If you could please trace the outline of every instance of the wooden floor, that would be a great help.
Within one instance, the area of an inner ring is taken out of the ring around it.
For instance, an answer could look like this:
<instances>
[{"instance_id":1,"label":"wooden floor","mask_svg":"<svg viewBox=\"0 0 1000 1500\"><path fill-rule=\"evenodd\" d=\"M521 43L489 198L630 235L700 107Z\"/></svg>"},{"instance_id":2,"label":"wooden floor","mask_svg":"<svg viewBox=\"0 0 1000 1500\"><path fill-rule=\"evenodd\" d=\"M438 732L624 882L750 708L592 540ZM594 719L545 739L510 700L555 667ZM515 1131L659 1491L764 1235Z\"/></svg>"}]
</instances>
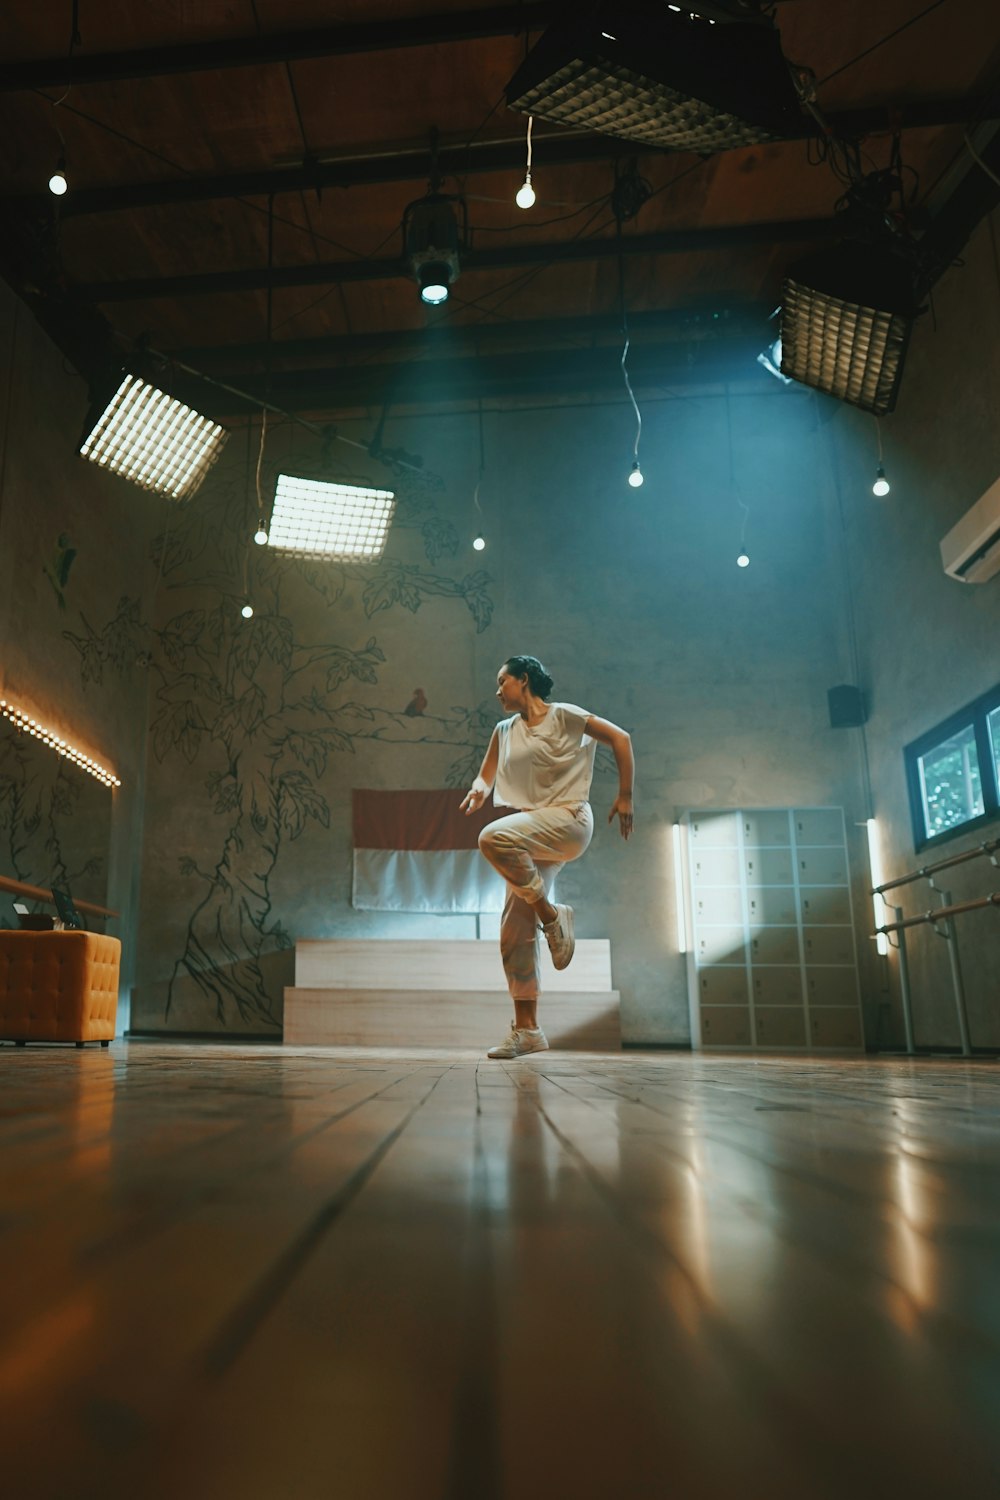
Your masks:
<instances>
[{"instance_id":1,"label":"wooden floor","mask_svg":"<svg viewBox=\"0 0 1000 1500\"><path fill-rule=\"evenodd\" d=\"M502 1065L471 1055L116 1043L110 1052L0 1047L0 1492L10 1500L391 1500L730 1500L856 1500L856 1496L996 1498L1000 1487L1000 1069L991 1062L696 1057L688 1054L546 1055Z\"/></svg>"}]
</instances>

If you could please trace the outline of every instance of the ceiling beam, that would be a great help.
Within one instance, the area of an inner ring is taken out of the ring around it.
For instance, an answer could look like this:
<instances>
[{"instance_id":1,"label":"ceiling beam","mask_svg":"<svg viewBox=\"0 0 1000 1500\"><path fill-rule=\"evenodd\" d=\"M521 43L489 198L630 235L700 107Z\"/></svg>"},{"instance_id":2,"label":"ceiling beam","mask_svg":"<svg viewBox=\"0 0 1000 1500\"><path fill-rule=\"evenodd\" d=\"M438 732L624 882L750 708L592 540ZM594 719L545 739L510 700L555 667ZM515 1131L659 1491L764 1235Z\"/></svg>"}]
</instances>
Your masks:
<instances>
[{"instance_id":1,"label":"ceiling beam","mask_svg":"<svg viewBox=\"0 0 1000 1500\"><path fill-rule=\"evenodd\" d=\"M608 340L621 341L621 314L558 318L470 322L442 319L423 327L323 337L254 341L241 344L187 346L165 350L166 357L229 372L219 377L238 386L241 366L271 361L276 369L292 360L317 369L319 362L340 362L353 356L374 353L401 355L425 355L439 348L452 355L470 351L487 353L505 345L509 348L567 345L584 347ZM717 303L633 313L629 317L629 334L633 343L663 335L696 337L747 336L761 337L767 329L770 308L766 305Z\"/></svg>"},{"instance_id":2,"label":"ceiling beam","mask_svg":"<svg viewBox=\"0 0 1000 1500\"><path fill-rule=\"evenodd\" d=\"M136 183L71 191L58 205L61 218L232 198L254 198L409 181L428 181L436 167L442 178L524 170L524 141L519 135L517 140L454 145L440 148L435 159L426 147L387 153L384 149L335 160L310 160L289 166L200 177L192 175L175 180ZM965 125L981 101L952 97L940 99L888 102L878 106L832 112L827 118L831 129L841 138L854 139L886 131ZM601 135L543 131L535 135L535 148L546 167L608 161L618 156L667 155L662 151L644 151L636 144ZM39 193L7 199L14 211L51 213L51 194ZM818 134L816 124L804 115L800 140Z\"/></svg>"},{"instance_id":3,"label":"ceiling beam","mask_svg":"<svg viewBox=\"0 0 1000 1500\"><path fill-rule=\"evenodd\" d=\"M542 29L563 6L552 0L527 0L475 9L343 24L339 26L230 37L141 49L130 49L90 55L79 52L41 59L26 59L0 65L0 92L101 83L254 66L263 66L301 60L460 42L504 35L517 35Z\"/></svg>"},{"instance_id":4,"label":"ceiling beam","mask_svg":"<svg viewBox=\"0 0 1000 1500\"><path fill-rule=\"evenodd\" d=\"M547 350L413 362L272 373L270 377L239 375L232 382L246 393L247 400L223 392L209 381L186 376L173 381L171 388L180 399L220 419L258 412L265 397L282 410L300 413L341 411L386 404L405 406L509 397L543 397L547 402L573 396L618 397L626 401L618 354L608 348ZM713 341L684 341L633 348L629 355L629 373L634 389L651 393L678 385L714 384L737 378L769 387L774 383L756 362L761 340L745 337Z\"/></svg>"},{"instance_id":5,"label":"ceiling beam","mask_svg":"<svg viewBox=\"0 0 1000 1500\"><path fill-rule=\"evenodd\" d=\"M470 10L349 23L338 26L231 37L143 49L131 49L91 55L80 53L34 60L27 59L0 65L0 92L90 84L254 66L263 66L310 59L467 41L504 35L517 35L544 27L559 7L550 0L531 0Z\"/></svg>"},{"instance_id":6,"label":"ceiling beam","mask_svg":"<svg viewBox=\"0 0 1000 1500\"><path fill-rule=\"evenodd\" d=\"M698 228L531 245L503 246L467 251L462 256L462 272L606 259L623 254L665 255L719 251L763 245L815 242L832 236L837 222L832 218L768 222L706 229ZM80 283L71 288L71 296L78 300L97 304L156 299L213 296L262 290L392 280L408 274L400 256L395 258L345 260L274 268L259 267L243 270Z\"/></svg>"}]
</instances>

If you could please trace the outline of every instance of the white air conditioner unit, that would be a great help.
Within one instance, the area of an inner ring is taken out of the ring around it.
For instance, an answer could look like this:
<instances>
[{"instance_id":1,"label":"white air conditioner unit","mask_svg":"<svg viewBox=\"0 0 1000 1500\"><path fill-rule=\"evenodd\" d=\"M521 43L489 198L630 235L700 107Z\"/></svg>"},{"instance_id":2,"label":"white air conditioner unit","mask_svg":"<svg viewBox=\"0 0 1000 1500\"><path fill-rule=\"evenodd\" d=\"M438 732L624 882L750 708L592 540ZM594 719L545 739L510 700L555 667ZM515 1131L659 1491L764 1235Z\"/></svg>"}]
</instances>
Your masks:
<instances>
[{"instance_id":1,"label":"white air conditioner unit","mask_svg":"<svg viewBox=\"0 0 1000 1500\"><path fill-rule=\"evenodd\" d=\"M951 577L962 583L983 583L1000 571L1000 478L990 487L941 541L940 548L944 570Z\"/></svg>"}]
</instances>

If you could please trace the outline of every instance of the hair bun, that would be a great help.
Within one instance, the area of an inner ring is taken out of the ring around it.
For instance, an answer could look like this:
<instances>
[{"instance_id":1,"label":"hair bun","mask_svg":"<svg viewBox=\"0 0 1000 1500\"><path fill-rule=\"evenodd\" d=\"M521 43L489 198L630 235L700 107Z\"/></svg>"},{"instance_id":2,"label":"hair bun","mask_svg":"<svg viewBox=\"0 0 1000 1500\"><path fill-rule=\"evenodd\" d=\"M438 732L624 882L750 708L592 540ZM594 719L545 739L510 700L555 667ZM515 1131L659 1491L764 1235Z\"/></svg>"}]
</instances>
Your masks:
<instances>
[{"instance_id":1,"label":"hair bun","mask_svg":"<svg viewBox=\"0 0 1000 1500\"><path fill-rule=\"evenodd\" d=\"M506 670L519 679L527 679L530 691L538 698L547 699L554 685L554 681L537 658L529 655L510 656L504 664Z\"/></svg>"}]
</instances>

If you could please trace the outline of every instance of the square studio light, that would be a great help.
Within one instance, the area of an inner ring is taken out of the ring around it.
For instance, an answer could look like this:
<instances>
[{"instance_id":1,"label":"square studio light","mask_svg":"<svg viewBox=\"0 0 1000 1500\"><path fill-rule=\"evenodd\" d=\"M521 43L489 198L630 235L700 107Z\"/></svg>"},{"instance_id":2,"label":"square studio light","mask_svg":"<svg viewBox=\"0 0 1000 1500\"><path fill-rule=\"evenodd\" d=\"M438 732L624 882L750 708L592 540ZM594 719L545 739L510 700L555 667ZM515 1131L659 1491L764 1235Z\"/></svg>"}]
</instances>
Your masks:
<instances>
[{"instance_id":1,"label":"square studio light","mask_svg":"<svg viewBox=\"0 0 1000 1500\"><path fill-rule=\"evenodd\" d=\"M187 500L196 492L220 454L229 434L224 428L131 372L124 373L109 400L94 405L79 451L88 460L131 481L145 490Z\"/></svg>"},{"instance_id":2,"label":"square studio light","mask_svg":"<svg viewBox=\"0 0 1000 1500\"><path fill-rule=\"evenodd\" d=\"M782 55L777 31L768 19L732 20L723 6L707 6L719 19L664 5L620 1L579 8L584 13L558 20L548 29L506 87L509 108L571 128L592 131L666 149L708 152L801 134L802 116L789 69Z\"/></svg>"},{"instance_id":3,"label":"square studio light","mask_svg":"<svg viewBox=\"0 0 1000 1500\"><path fill-rule=\"evenodd\" d=\"M279 474L267 543L276 549L299 557L335 560L376 561L382 556L395 507L394 492Z\"/></svg>"},{"instance_id":4,"label":"square studio light","mask_svg":"<svg viewBox=\"0 0 1000 1500\"><path fill-rule=\"evenodd\" d=\"M847 243L796 262L788 271L781 294L781 373L876 415L885 415L894 409L912 325L917 312L912 273L904 258L880 246Z\"/></svg>"}]
</instances>

